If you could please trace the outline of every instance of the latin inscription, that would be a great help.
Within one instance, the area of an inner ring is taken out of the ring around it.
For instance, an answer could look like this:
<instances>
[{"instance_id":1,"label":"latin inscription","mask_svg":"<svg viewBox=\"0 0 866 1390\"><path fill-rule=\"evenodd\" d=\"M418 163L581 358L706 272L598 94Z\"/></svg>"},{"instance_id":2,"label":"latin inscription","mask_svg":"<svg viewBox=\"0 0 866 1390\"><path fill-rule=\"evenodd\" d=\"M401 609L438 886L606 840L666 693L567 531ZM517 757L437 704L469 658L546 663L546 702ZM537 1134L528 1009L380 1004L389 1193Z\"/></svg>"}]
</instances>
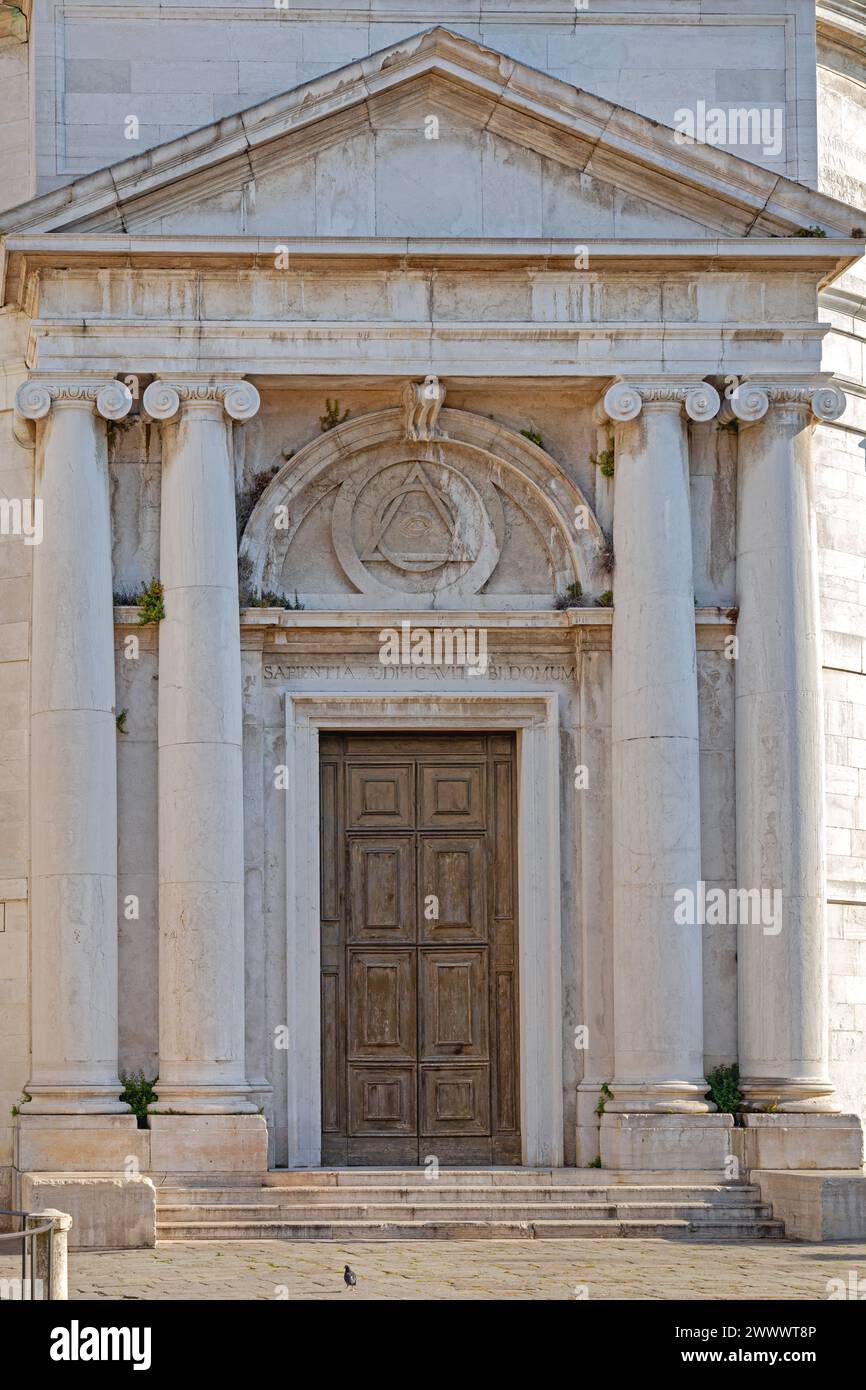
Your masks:
<instances>
[{"instance_id":1,"label":"latin inscription","mask_svg":"<svg viewBox=\"0 0 866 1390\"><path fill-rule=\"evenodd\" d=\"M433 683L444 680L468 680L466 667L418 667L412 668L369 666L356 668L342 662L290 665L266 663L263 669L265 682L290 682L327 679L373 681L387 683L426 681ZM577 673L575 665L530 663L524 664L511 663L498 665L490 663L486 673L488 680L541 681L575 682ZM478 685L477 679L471 683Z\"/></svg>"}]
</instances>

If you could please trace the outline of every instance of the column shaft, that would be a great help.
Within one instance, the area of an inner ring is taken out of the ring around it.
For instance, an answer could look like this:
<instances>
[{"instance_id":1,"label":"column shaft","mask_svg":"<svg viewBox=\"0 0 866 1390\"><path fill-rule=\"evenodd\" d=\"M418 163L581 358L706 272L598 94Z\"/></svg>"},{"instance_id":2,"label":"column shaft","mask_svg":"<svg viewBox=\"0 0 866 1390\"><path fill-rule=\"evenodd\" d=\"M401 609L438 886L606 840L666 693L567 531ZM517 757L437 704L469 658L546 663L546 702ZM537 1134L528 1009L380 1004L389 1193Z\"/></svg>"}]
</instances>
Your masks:
<instances>
[{"instance_id":1,"label":"column shaft","mask_svg":"<svg viewBox=\"0 0 866 1390\"><path fill-rule=\"evenodd\" d=\"M833 1109L828 1068L828 1000L824 908L823 703L811 446L812 390L793 387L741 388L732 399L743 424L739 437L737 582L739 607L736 688L737 864L740 902L752 910L741 913L738 928L739 1028L741 1085L748 1108L786 1111ZM817 393L817 408L839 411L831 389Z\"/></svg>"},{"instance_id":2,"label":"column shaft","mask_svg":"<svg viewBox=\"0 0 866 1390\"><path fill-rule=\"evenodd\" d=\"M706 1112L703 1064L701 925L678 925L674 893L685 888L696 891L701 868L698 721L694 605L686 422L681 409L688 391L669 388L612 388L605 402L617 425L614 508L615 602L612 643L613 862L615 1046L614 1099L604 1107L611 1112ZM703 411L719 403L709 386L701 397ZM632 408L616 411L618 389Z\"/></svg>"},{"instance_id":3,"label":"column shaft","mask_svg":"<svg viewBox=\"0 0 866 1390\"><path fill-rule=\"evenodd\" d=\"M48 383L35 380L19 389L18 408L29 418L44 419L37 472L37 505L41 505L44 535L33 555L31 678L31 790L32 1069L26 1111L64 1114L126 1112L117 1073L117 848L115 692L110 509L105 428L96 411L118 418L130 408L129 391L115 384Z\"/></svg>"},{"instance_id":4,"label":"column shaft","mask_svg":"<svg viewBox=\"0 0 866 1390\"><path fill-rule=\"evenodd\" d=\"M161 507L161 575L166 613L160 627L159 664L160 1050L159 1110L230 1113L256 1109L248 1097L244 1065L244 913L242 715L234 472L222 392L206 389L189 392L174 422L164 426ZM145 405L151 414L164 415L165 385L156 384L146 392ZM177 408L177 391L168 388Z\"/></svg>"}]
</instances>

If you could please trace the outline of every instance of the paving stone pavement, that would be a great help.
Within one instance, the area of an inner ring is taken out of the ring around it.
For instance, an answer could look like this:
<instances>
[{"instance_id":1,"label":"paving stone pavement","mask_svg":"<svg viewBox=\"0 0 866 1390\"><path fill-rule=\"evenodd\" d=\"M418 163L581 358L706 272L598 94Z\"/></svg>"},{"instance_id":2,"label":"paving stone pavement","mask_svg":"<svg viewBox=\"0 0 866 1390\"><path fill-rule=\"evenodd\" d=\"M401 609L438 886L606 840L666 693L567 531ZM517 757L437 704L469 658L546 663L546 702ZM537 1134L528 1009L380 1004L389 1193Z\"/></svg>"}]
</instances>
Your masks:
<instances>
[{"instance_id":1,"label":"paving stone pavement","mask_svg":"<svg viewBox=\"0 0 866 1390\"><path fill-rule=\"evenodd\" d=\"M789 1242L685 1243L656 1240L585 1240L551 1241L417 1241L345 1244L334 1242L168 1242L151 1251L70 1253L70 1299L144 1300L477 1299L646 1299L825 1300L828 1296L827 1280L840 1278L851 1287L850 1271L866 1282L866 1241L811 1245ZM357 1290L346 1290L341 1273L347 1262L358 1273ZM10 1259L0 1260L0 1277L14 1273Z\"/></svg>"}]
</instances>

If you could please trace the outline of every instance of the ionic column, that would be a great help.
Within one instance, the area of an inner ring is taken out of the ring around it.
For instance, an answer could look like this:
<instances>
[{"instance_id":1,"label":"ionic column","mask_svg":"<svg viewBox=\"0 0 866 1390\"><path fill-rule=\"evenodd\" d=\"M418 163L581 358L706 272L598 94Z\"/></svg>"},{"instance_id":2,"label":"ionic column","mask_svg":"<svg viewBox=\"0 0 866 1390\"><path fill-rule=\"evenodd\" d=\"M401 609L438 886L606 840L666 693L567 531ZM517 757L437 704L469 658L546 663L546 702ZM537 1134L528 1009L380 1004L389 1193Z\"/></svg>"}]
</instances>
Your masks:
<instances>
[{"instance_id":1,"label":"ionic column","mask_svg":"<svg viewBox=\"0 0 866 1390\"><path fill-rule=\"evenodd\" d=\"M24 417L43 422L37 461L36 496L44 534L33 550L30 724L32 1067L25 1113L82 1114L127 1112L117 1074L117 847L115 686L111 530L105 421L124 418L133 403L128 387L104 378L83 377L73 380L35 379L19 387L15 406Z\"/></svg>"},{"instance_id":2,"label":"ionic column","mask_svg":"<svg viewBox=\"0 0 866 1390\"><path fill-rule=\"evenodd\" d=\"M161 571L165 610L159 641L158 773L159 779L160 1046L159 1111L235 1113L254 1110L244 1069L244 1003L242 703L234 472L228 419L245 421L257 413L260 397L253 386L240 380L218 382L191 379L153 382L144 393L145 411L164 423L161 504Z\"/></svg>"},{"instance_id":3,"label":"ionic column","mask_svg":"<svg viewBox=\"0 0 866 1390\"><path fill-rule=\"evenodd\" d=\"M696 892L701 868L697 678L686 415L696 421L711 419L720 407L717 392L705 382L618 382L605 394L604 408L616 427L614 513L615 599L612 640L612 763L615 1074L606 1113L707 1112L703 1072L702 949L700 925L677 925L674 895L679 888Z\"/></svg>"},{"instance_id":4,"label":"ionic column","mask_svg":"<svg viewBox=\"0 0 866 1390\"><path fill-rule=\"evenodd\" d=\"M738 461L737 581L738 599L735 741L736 766L737 866L739 893L738 960L740 1084L748 1108L784 1111L834 1110L828 1064L828 993L824 911L823 704L811 437L812 419L837 420L846 405L841 390L811 381L754 381L738 386L730 403L740 423ZM758 911L746 911L746 892Z\"/></svg>"}]
</instances>

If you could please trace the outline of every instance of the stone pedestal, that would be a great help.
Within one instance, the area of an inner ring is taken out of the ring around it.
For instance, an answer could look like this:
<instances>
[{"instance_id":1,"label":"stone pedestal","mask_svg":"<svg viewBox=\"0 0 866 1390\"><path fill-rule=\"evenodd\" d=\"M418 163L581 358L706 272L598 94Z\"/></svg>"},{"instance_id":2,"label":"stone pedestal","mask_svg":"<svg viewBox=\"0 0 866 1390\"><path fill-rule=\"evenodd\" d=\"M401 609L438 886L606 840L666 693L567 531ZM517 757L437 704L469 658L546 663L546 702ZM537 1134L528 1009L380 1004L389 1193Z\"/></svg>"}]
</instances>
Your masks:
<instances>
[{"instance_id":1,"label":"stone pedestal","mask_svg":"<svg viewBox=\"0 0 866 1390\"><path fill-rule=\"evenodd\" d=\"M649 1171L718 1171L721 1176L726 1170L726 1161L730 1155L733 1117L725 1114L663 1114L656 1112L647 1114L606 1113L601 1116L600 1135L601 1169Z\"/></svg>"},{"instance_id":2,"label":"stone pedestal","mask_svg":"<svg viewBox=\"0 0 866 1390\"><path fill-rule=\"evenodd\" d=\"M810 1241L866 1240L866 1176L863 1172L753 1171L749 1178L759 1186L762 1201L772 1204L773 1215L783 1221L787 1238ZM829 1281L843 1281L837 1296L862 1299L866 1293L866 1285L859 1270L855 1273L853 1293L847 1281L852 1270L842 1263L837 1270L828 1269L828 1294L832 1292Z\"/></svg>"},{"instance_id":3,"label":"stone pedestal","mask_svg":"<svg viewBox=\"0 0 866 1390\"><path fill-rule=\"evenodd\" d=\"M100 1173L22 1173L18 1179L18 1202L21 1209L38 1212L51 1208L60 1208L72 1217L72 1226L69 1232L69 1248L79 1250L153 1248L156 1240L155 1220L156 1202L154 1185L148 1177L133 1178L104 1172Z\"/></svg>"},{"instance_id":4,"label":"stone pedestal","mask_svg":"<svg viewBox=\"0 0 866 1390\"><path fill-rule=\"evenodd\" d=\"M243 1174L247 1181L254 1175L264 1176L268 1169L268 1137L265 1116L256 1114L211 1115L175 1115L153 1114L150 1121L151 1133L150 1168L154 1174L197 1174L226 1177L231 1181L232 1175Z\"/></svg>"},{"instance_id":5,"label":"stone pedestal","mask_svg":"<svg viewBox=\"0 0 866 1390\"><path fill-rule=\"evenodd\" d=\"M85 1115L74 1117L26 1113L22 1111L17 1120L14 1157L15 1165L20 1172L58 1171L89 1172L114 1171L126 1173L150 1168L150 1135L148 1130L139 1128L133 1114Z\"/></svg>"},{"instance_id":6,"label":"stone pedestal","mask_svg":"<svg viewBox=\"0 0 866 1390\"><path fill-rule=\"evenodd\" d=\"M742 1141L742 1163L746 1170L765 1169L861 1169L863 1162L863 1133L859 1116L830 1113L796 1113L762 1114L755 1113L743 1116Z\"/></svg>"}]
</instances>

